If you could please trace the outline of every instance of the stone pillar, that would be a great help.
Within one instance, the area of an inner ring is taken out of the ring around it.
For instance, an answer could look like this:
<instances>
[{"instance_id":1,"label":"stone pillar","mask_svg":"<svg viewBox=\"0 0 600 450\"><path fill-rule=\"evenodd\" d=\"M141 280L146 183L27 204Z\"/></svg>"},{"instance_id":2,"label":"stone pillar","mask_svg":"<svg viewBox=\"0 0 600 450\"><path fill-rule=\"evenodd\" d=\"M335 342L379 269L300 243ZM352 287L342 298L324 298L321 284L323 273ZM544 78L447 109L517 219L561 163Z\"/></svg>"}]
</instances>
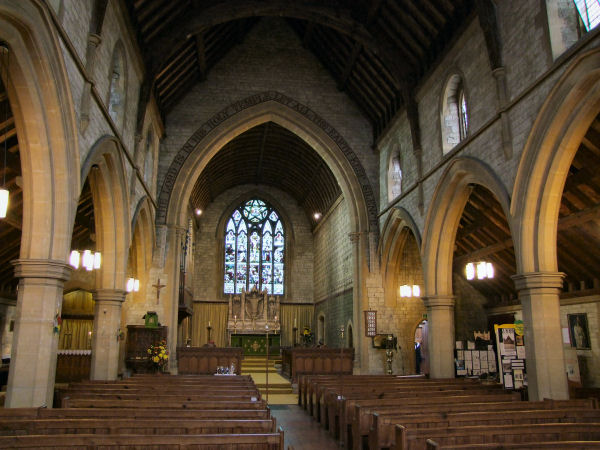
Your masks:
<instances>
[{"instance_id":1,"label":"stone pillar","mask_svg":"<svg viewBox=\"0 0 600 450\"><path fill-rule=\"evenodd\" d=\"M361 251L362 240L360 232L351 232L349 236L352 246L352 252L354 265L353 270L353 321L355 336L353 340L355 347L353 367L355 373L367 373L367 364L363 364L368 358L368 347L366 343L367 339L364 336L364 325L362 321L362 310L367 308L363 308L363 280L361 266L363 263L365 251Z\"/></svg>"},{"instance_id":2,"label":"stone pillar","mask_svg":"<svg viewBox=\"0 0 600 450\"><path fill-rule=\"evenodd\" d=\"M428 348L430 371L430 378L454 378L455 374L454 355L455 334L454 317L454 312L455 298L452 296L431 296L422 298L427 309L428 331Z\"/></svg>"},{"instance_id":3,"label":"stone pillar","mask_svg":"<svg viewBox=\"0 0 600 450\"><path fill-rule=\"evenodd\" d=\"M562 288L564 274L556 272L537 272L514 275L513 279L523 308L523 317L525 332L526 365L528 384L529 399L533 401L546 398L557 399L569 399L568 388L564 357L560 319L560 308L559 295Z\"/></svg>"},{"instance_id":4,"label":"stone pillar","mask_svg":"<svg viewBox=\"0 0 600 450\"><path fill-rule=\"evenodd\" d=\"M61 312L64 282L69 279L72 268L62 261L38 259L21 259L13 262L15 269L15 277L19 278L17 307L10 368L5 406L10 408L23 407L38 407L43 406L52 407L57 357L58 333L54 333L55 317Z\"/></svg>"},{"instance_id":5,"label":"stone pillar","mask_svg":"<svg viewBox=\"0 0 600 450\"><path fill-rule=\"evenodd\" d=\"M180 257L182 249L181 245L187 233L187 229L183 227L173 226L169 225L167 229L167 252L164 270L167 274L167 278L166 287L164 291L164 300L161 296L161 302L164 302L164 312L165 316L163 324L167 324L168 328L168 336L167 343L169 351L169 370L171 374L177 374L177 360L176 356L178 323Z\"/></svg>"},{"instance_id":6,"label":"stone pillar","mask_svg":"<svg viewBox=\"0 0 600 450\"><path fill-rule=\"evenodd\" d=\"M108 289L101 289L94 292L93 295L95 302L94 323L92 345L92 357L91 364L90 379L95 380L116 380L118 372L119 360L119 341L117 338L121 323L121 312L122 304L125 300L126 292L122 290Z\"/></svg>"}]
</instances>

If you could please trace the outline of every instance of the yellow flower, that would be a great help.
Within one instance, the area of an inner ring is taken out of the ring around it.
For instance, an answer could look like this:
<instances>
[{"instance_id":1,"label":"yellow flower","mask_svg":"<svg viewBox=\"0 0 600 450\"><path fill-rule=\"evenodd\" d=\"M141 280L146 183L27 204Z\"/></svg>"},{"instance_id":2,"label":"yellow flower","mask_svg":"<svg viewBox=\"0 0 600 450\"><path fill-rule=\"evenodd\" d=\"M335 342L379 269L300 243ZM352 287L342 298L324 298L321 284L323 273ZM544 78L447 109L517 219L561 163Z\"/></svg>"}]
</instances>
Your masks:
<instances>
[{"instance_id":1,"label":"yellow flower","mask_svg":"<svg viewBox=\"0 0 600 450\"><path fill-rule=\"evenodd\" d=\"M150 348L147 350L148 354L151 354L152 353L152 349Z\"/></svg>"},{"instance_id":2,"label":"yellow flower","mask_svg":"<svg viewBox=\"0 0 600 450\"><path fill-rule=\"evenodd\" d=\"M168 360L168 354L164 354L163 357L165 360Z\"/></svg>"},{"instance_id":3,"label":"yellow flower","mask_svg":"<svg viewBox=\"0 0 600 450\"><path fill-rule=\"evenodd\" d=\"M159 358L158 356L154 356L153 358L153 362L157 363L159 362Z\"/></svg>"}]
</instances>

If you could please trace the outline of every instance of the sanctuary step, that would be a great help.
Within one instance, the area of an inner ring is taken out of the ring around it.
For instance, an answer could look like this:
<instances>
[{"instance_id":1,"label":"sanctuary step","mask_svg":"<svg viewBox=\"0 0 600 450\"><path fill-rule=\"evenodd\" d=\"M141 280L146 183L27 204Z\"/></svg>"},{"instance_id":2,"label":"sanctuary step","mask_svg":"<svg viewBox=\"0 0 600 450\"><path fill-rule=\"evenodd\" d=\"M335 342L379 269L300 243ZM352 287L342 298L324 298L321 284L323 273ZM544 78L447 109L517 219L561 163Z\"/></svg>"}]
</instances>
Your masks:
<instances>
[{"instance_id":1,"label":"sanctuary step","mask_svg":"<svg viewBox=\"0 0 600 450\"><path fill-rule=\"evenodd\" d=\"M267 392L267 382L266 371L268 366L268 382L269 404L295 404L297 401L297 395L293 393L291 382L278 373L277 367L281 367L281 363L280 359L272 359L266 360L266 357L256 356L246 356L242 361L241 371L242 375L250 375L264 399Z\"/></svg>"}]
</instances>

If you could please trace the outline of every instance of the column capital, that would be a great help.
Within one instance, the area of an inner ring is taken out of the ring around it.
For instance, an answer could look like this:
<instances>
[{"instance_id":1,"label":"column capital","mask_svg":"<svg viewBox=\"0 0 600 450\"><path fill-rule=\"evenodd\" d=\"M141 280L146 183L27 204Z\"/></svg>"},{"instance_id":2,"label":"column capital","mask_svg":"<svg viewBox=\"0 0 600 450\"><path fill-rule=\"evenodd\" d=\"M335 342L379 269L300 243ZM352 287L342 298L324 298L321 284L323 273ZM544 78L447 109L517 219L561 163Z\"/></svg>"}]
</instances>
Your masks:
<instances>
[{"instance_id":1,"label":"column capital","mask_svg":"<svg viewBox=\"0 0 600 450\"><path fill-rule=\"evenodd\" d=\"M432 296L422 297L423 302L427 308L446 307L455 307L455 300L456 300L455 296L445 295L439 295L437 296Z\"/></svg>"},{"instance_id":2,"label":"column capital","mask_svg":"<svg viewBox=\"0 0 600 450\"><path fill-rule=\"evenodd\" d=\"M561 272L530 272L528 273L516 274L511 277L515 284L516 290L519 291L530 289L540 289L544 288L557 289L562 289L563 285L563 281L565 274Z\"/></svg>"},{"instance_id":3,"label":"column capital","mask_svg":"<svg viewBox=\"0 0 600 450\"><path fill-rule=\"evenodd\" d=\"M15 277L23 279L23 278L52 279L61 281L65 281L69 280L73 269L70 265L63 261L46 259L19 259L11 261L11 263L15 267L14 272Z\"/></svg>"},{"instance_id":4,"label":"column capital","mask_svg":"<svg viewBox=\"0 0 600 450\"><path fill-rule=\"evenodd\" d=\"M96 302L113 302L124 303L127 292L123 290L115 289L101 289L93 291L93 297Z\"/></svg>"}]
</instances>

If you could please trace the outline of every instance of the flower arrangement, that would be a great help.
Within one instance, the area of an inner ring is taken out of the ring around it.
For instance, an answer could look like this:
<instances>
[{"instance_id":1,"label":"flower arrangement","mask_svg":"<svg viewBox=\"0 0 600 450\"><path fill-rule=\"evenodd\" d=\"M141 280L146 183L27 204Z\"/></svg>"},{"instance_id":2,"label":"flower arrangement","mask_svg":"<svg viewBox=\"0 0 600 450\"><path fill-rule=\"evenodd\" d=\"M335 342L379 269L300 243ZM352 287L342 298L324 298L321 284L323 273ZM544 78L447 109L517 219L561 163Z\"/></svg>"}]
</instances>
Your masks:
<instances>
[{"instance_id":1,"label":"flower arrangement","mask_svg":"<svg viewBox=\"0 0 600 450\"><path fill-rule=\"evenodd\" d=\"M302 333L302 337L304 345L307 346L311 344L312 342L313 334L311 330L307 325L303 329Z\"/></svg>"},{"instance_id":2,"label":"flower arrangement","mask_svg":"<svg viewBox=\"0 0 600 450\"><path fill-rule=\"evenodd\" d=\"M161 341L150 345L150 346L147 350L150 360L153 366L160 370L161 370L167 365L169 357L166 340L161 340Z\"/></svg>"}]
</instances>

